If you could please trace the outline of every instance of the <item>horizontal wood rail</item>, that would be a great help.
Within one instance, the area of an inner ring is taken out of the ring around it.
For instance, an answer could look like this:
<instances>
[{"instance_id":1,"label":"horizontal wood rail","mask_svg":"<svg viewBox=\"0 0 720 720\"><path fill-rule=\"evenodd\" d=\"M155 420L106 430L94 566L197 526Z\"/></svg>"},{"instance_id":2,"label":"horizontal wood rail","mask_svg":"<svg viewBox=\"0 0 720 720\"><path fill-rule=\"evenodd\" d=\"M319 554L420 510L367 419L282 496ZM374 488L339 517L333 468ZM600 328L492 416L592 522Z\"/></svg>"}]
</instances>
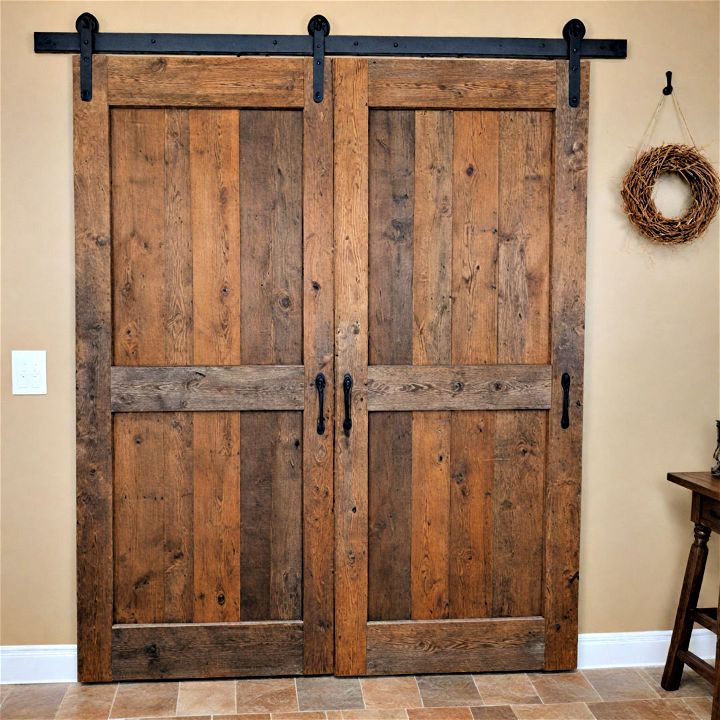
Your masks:
<instances>
[{"instance_id":1,"label":"horizontal wood rail","mask_svg":"<svg viewBox=\"0 0 720 720\"><path fill-rule=\"evenodd\" d=\"M551 400L551 365L490 365L460 366L377 365L368 367L368 411L490 410L549 409Z\"/></svg>"},{"instance_id":2,"label":"horizontal wood rail","mask_svg":"<svg viewBox=\"0 0 720 720\"><path fill-rule=\"evenodd\" d=\"M492 672L542 669L544 661L544 618L535 616L515 618L378 622L369 622L367 628L367 672L372 675L426 673L461 672Z\"/></svg>"},{"instance_id":3,"label":"horizontal wood rail","mask_svg":"<svg viewBox=\"0 0 720 720\"><path fill-rule=\"evenodd\" d=\"M706 680L714 686L715 680L715 668L707 662L688 650L683 651L679 651L677 655L678 658L681 662L686 664L694 670Z\"/></svg>"},{"instance_id":4,"label":"horizontal wood rail","mask_svg":"<svg viewBox=\"0 0 720 720\"><path fill-rule=\"evenodd\" d=\"M265 622L176 624L114 625L112 631L112 664L113 678L117 680L146 679L173 679L193 677L218 677L284 675L300 674L303 670L303 623L299 621L269 621Z\"/></svg>"},{"instance_id":5,"label":"horizontal wood rail","mask_svg":"<svg viewBox=\"0 0 720 720\"><path fill-rule=\"evenodd\" d=\"M217 411L304 410L304 367L297 365L262 365L256 366L113 366L111 370L111 412Z\"/></svg>"}]
</instances>

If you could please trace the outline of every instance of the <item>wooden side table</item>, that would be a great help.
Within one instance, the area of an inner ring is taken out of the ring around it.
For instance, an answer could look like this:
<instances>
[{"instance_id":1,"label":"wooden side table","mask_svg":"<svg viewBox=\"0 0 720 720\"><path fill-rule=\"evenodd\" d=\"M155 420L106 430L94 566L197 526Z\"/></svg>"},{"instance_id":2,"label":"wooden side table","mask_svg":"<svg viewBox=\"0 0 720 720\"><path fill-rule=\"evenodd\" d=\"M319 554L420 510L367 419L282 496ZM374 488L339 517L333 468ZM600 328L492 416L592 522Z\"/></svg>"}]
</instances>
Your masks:
<instances>
[{"instance_id":1,"label":"wooden side table","mask_svg":"<svg viewBox=\"0 0 720 720\"><path fill-rule=\"evenodd\" d=\"M697 608L698 600L708 554L707 543L712 531L720 534L720 478L715 478L708 472L689 472L685 473L668 473L667 480L692 490L692 503L691 520L695 523L694 541L691 547L681 592L668 656L661 683L662 688L671 691L679 688L684 665L688 665L713 685L712 720L720 720L720 675L715 668L688 649L694 622L718 634L718 608ZM720 643L717 644L716 667L720 665Z\"/></svg>"}]
</instances>

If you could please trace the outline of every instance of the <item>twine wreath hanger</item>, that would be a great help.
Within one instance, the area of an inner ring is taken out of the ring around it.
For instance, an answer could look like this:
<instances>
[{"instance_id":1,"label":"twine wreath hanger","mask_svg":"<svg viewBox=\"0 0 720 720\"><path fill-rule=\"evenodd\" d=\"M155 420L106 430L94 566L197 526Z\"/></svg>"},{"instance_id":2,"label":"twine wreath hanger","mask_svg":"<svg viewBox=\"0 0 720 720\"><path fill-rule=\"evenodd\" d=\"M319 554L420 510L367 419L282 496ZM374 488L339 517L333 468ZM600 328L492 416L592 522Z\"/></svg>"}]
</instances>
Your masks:
<instances>
[{"instance_id":1,"label":"twine wreath hanger","mask_svg":"<svg viewBox=\"0 0 720 720\"><path fill-rule=\"evenodd\" d=\"M640 233L652 241L662 244L682 244L693 240L703 233L716 215L720 204L720 176L696 145L671 84L672 73L668 70L666 87L638 147L635 160L623 180L621 190L626 215ZM688 186L691 196L690 204L686 212L678 217L666 217L658 209L653 198L653 190L658 179L665 174L673 174L681 178ZM676 144L667 143L642 151L645 144L651 137L660 113L668 96L670 96L681 126L687 135L690 143Z\"/></svg>"}]
</instances>

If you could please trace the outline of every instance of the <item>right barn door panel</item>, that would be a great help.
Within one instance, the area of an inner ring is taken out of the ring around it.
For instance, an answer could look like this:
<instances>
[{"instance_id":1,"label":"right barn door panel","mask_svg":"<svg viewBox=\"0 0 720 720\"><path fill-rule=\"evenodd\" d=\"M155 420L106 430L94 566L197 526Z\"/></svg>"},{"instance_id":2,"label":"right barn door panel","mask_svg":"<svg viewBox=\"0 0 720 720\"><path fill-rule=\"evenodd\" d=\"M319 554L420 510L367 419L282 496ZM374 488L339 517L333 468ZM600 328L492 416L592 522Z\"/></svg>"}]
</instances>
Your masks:
<instances>
[{"instance_id":1,"label":"right barn door panel","mask_svg":"<svg viewBox=\"0 0 720 720\"><path fill-rule=\"evenodd\" d=\"M352 59L336 64L336 277L349 285L337 290L336 311L338 393L347 375L352 379L346 410L338 406L336 437L336 662L339 675L570 669L576 665L584 282L586 147L588 68L583 69L582 106L572 109L567 102L567 62ZM345 415L350 415L351 429L340 427Z\"/></svg>"}]
</instances>

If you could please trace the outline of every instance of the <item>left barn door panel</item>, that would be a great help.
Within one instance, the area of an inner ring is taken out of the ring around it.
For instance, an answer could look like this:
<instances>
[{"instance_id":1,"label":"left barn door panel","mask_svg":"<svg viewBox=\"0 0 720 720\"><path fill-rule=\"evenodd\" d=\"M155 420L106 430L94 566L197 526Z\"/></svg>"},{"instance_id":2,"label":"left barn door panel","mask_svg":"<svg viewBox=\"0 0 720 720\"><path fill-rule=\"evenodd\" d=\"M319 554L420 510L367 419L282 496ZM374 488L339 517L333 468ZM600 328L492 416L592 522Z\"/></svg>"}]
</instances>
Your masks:
<instances>
[{"instance_id":1,"label":"left barn door panel","mask_svg":"<svg viewBox=\"0 0 720 720\"><path fill-rule=\"evenodd\" d=\"M330 86L323 104L312 102L311 60L252 58L126 58L94 58L92 102L79 101L77 62L75 69L74 157L76 202L78 585L79 678L85 681L332 673L333 669L332 521L333 453L332 108ZM319 433L318 373L324 374L324 434Z\"/></svg>"}]
</instances>

